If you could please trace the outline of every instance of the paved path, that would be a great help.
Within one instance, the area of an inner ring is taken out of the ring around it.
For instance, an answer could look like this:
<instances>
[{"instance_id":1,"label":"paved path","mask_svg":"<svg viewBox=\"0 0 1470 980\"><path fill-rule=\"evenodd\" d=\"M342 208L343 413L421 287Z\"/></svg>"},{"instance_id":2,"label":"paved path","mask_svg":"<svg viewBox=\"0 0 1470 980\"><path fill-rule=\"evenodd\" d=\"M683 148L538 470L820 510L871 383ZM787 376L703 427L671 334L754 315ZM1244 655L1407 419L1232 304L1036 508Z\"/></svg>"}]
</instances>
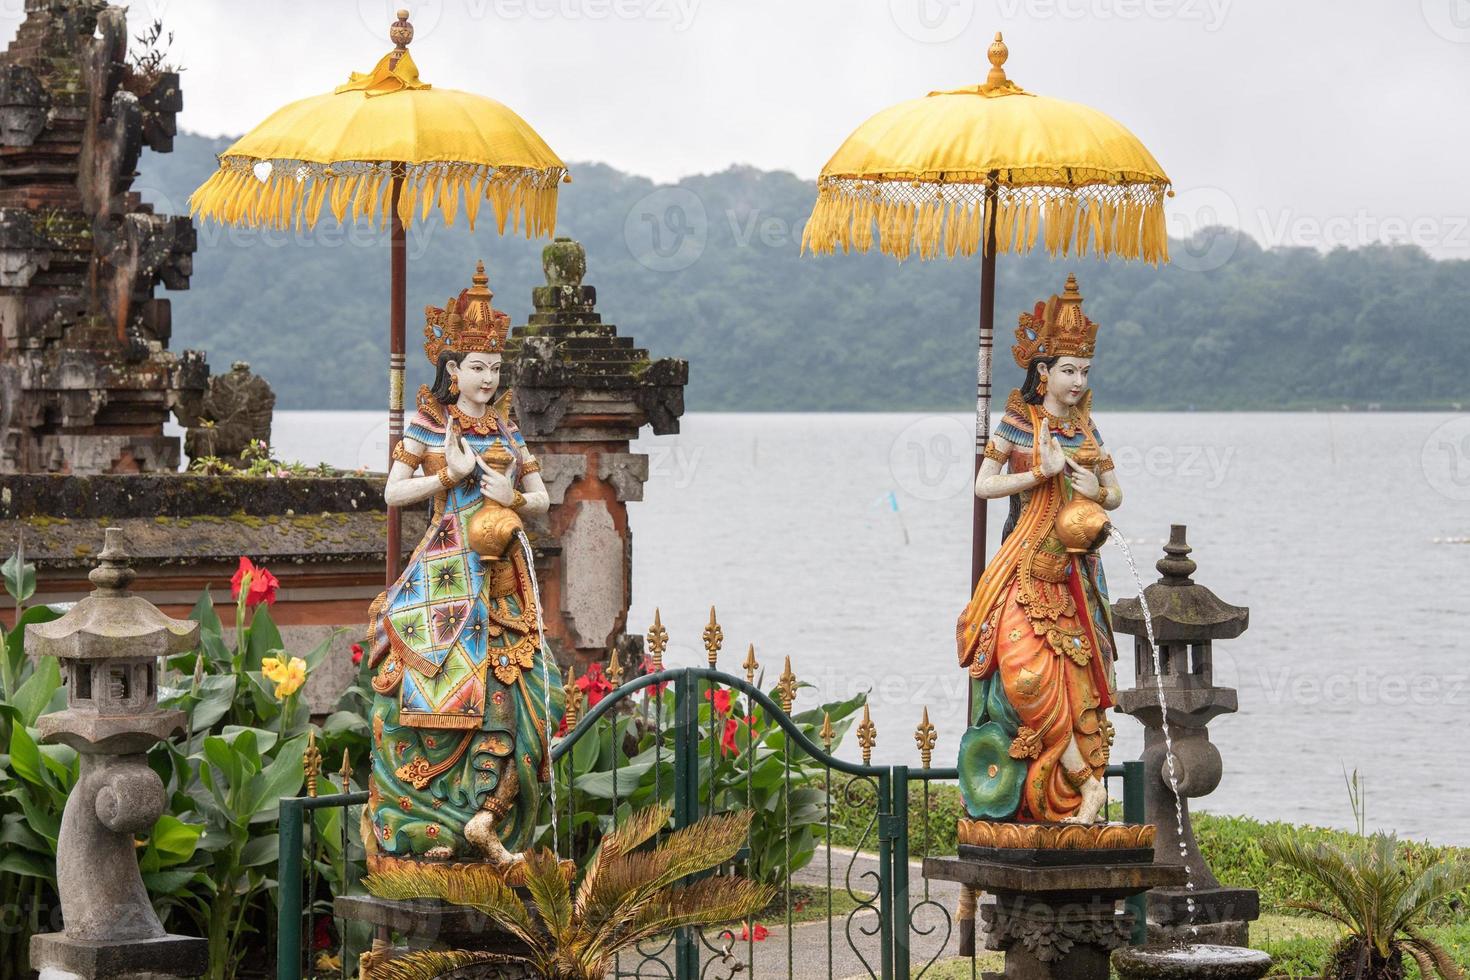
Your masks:
<instances>
[{"instance_id":1,"label":"paved path","mask_svg":"<svg viewBox=\"0 0 1470 980\"><path fill-rule=\"evenodd\" d=\"M709 962L716 957L707 951L702 954L705 980L728 980L736 963L746 963L748 952L754 951L753 968L737 974L740 980L791 977L795 980L840 980L881 976L879 918L875 910L859 910L852 917L839 913L830 923L825 919L794 925L789 934L783 922L766 922L768 937L761 942L734 941L729 963ZM910 957L915 973L931 960L958 956L957 931L952 922L961 888L952 882L930 881L927 903L920 862L912 862L909 874L912 929L910 936ZM877 860L871 856L833 847L831 884L840 893L849 879L855 892L871 894L877 887ZM826 888L828 879L825 848L819 848L811 864L793 876L796 883ZM638 974L648 978L672 976L661 967L672 960L666 951L657 963L646 963ZM638 968L625 956L620 966L630 976Z\"/></svg>"}]
</instances>

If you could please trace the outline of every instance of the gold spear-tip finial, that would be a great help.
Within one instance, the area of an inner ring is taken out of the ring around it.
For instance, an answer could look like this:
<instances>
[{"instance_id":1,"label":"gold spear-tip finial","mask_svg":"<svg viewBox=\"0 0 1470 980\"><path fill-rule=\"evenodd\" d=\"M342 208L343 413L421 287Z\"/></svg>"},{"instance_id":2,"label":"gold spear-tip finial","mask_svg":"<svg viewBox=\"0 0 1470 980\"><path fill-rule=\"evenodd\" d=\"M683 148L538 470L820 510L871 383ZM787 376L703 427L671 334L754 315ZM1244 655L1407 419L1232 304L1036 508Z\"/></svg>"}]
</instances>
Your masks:
<instances>
[{"instance_id":1,"label":"gold spear-tip finial","mask_svg":"<svg viewBox=\"0 0 1470 980\"><path fill-rule=\"evenodd\" d=\"M323 761L322 753L317 745L315 729L311 729L308 734L308 743L303 752L303 770L305 777L307 796L312 797L318 796L318 779Z\"/></svg>"},{"instance_id":2,"label":"gold spear-tip finial","mask_svg":"<svg viewBox=\"0 0 1470 980\"><path fill-rule=\"evenodd\" d=\"M619 651L614 647L609 651L609 661L607 671L607 677L614 688L621 686L624 675L624 669Z\"/></svg>"},{"instance_id":3,"label":"gold spear-tip finial","mask_svg":"<svg viewBox=\"0 0 1470 980\"><path fill-rule=\"evenodd\" d=\"M582 702L583 691L576 684L575 664L568 666L564 687L565 695L564 717L567 730L570 731L577 723Z\"/></svg>"},{"instance_id":4,"label":"gold spear-tip finial","mask_svg":"<svg viewBox=\"0 0 1470 980\"><path fill-rule=\"evenodd\" d=\"M723 646L723 631L717 621L715 606L711 606L709 621L703 631L703 641L707 652L708 664L711 669L716 668L718 655Z\"/></svg>"},{"instance_id":5,"label":"gold spear-tip finial","mask_svg":"<svg viewBox=\"0 0 1470 980\"><path fill-rule=\"evenodd\" d=\"M785 658L783 672L779 679L779 689L784 711L788 714L792 711L797 685L797 679L792 669L790 655Z\"/></svg>"},{"instance_id":6,"label":"gold spear-tip finial","mask_svg":"<svg viewBox=\"0 0 1470 980\"><path fill-rule=\"evenodd\" d=\"M343 753L342 765L338 772L341 782L341 790L344 794L351 792L351 781L354 771L350 761L350 756L348 748L344 748Z\"/></svg>"},{"instance_id":7,"label":"gold spear-tip finial","mask_svg":"<svg viewBox=\"0 0 1470 980\"><path fill-rule=\"evenodd\" d=\"M653 672L664 670L663 657L668 639L667 631L661 622L660 610L656 607L654 621L647 633L647 639L652 655L652 664Z\"/></svg>"},{"instance_id":8,"label":"gold spear-tip finial","mask_svg":"<svg viewBox=\"0 0 1470 980\"><path fill-rule=\"evenodd\" d=\"M746 679L748 683L753 683L754 677L760 666L756 658L753 643L748 646L747 655L742 665L746 675Z\"/></svg>"},{"instance_id":9,"label":"gold spear-tip finial","mask_svg":"<svg viewBox=\"0 0 1470 980\"><path fill-rule=\"evenodd\" d=\"M877 734L875 725L871 719L869 706L865 702L862 722L858 727L858 740L862 749L863 765L870 765L872 750L876 743Z\"/></svg>"},{"instance_id":10,"label":"gold spear-tip finial","mask_svg":"<svg viewBox=\"0 0 1470 980\"><path fill-rule=\"evenodd\" d=\"M926 706L923 710L922 720L915 732L915 742L920 752L923 768L930 768L932 757L932 753L937 741L937 730L930 721Z\"/></svg>"},{"instance_id":11,"label":"gold spear-tip finial","mask_svg":"<svg viewBox=\"0 0 1470 980\"><path fill-rule=\"evenodd\" d=\"M835 731L831 722L830 713L824 711L824 719L822 727L819 733L824 745L825 750L830 753L835 736Z\"/></svg>"}]
</instances>

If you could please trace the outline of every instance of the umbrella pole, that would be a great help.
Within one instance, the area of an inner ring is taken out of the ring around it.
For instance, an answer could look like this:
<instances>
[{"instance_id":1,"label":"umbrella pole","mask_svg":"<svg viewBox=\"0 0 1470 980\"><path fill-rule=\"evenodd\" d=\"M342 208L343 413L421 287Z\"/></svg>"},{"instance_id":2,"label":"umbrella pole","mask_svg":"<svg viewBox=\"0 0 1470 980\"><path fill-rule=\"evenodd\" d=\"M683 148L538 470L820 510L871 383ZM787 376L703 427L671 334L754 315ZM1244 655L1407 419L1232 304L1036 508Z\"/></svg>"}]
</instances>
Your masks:
<instances>
[{"instance_id":1,"label":"umbrella pole","mask_svg":"<svg viewBox=\"0 0 1470 980\"><path fill-rule=\"evenodd\" d=\"M390 340L389 455L387 466L390 471L393 464L393 453L403 438L406 310L406 233L398 212L403 180L402 176L394 176L391 191L390 274ZM387 587L391 588L398 578L401 558L401 514L399 508L389 507L387 513L386 570Z\"/></svg>"},{"instance_id":2,"label":"umbrella pole","mask_svg":"<svg viewBox=\"0 0 1470 980\"><path fill-rule=\"evenodd\" d=\"M996 199L998 192L993 175L985 194L986 230L984 247L982 251L977 376L976 436L974 468L977 476L984 459L984 449L990 438L991 369L994 329ZM972 532L971 593L975 591L984 570L987 540L987 500L973 495ZM978 893L967 886L962 895L958 915L958 945L960 954L973 956L976 946L976 928L975 911ZM974 689L971 683L967 688L967 727L974 722Z\"/></svg>"},{"instance_id":3,"label":"umbrella pole","mask_svg":"<svg viewBox=\"0 0 1470 980\"><path fill-rule=\"evenodd\" d=\"M984 451L990 437L991 386L996 272L996 232L998 193L998 174L992 171L988 176L984 202L985 238L982 250L979 324L978 336L976 434L974 469L977 477L984 458ZM976 494L973 498L972 528L971 595L978 585L985 566L987 538L987 501Z\"/></svg>"},{"instance_id":4,"label":"umbrella pole","mask_svg":"<svg viewBox=\"0 0 1470 980\"><path fill-rule=\"evenodd\" d=\"M984 459L984 450L990 438L991 372L994 325L995 255L989 252L982 258L978 356L977 361L977 391L975 469L977 476ZM971 587L972 595L984 571L987 542L987 500L974 496L972 537Z\"/></svg>"}]
</instances>

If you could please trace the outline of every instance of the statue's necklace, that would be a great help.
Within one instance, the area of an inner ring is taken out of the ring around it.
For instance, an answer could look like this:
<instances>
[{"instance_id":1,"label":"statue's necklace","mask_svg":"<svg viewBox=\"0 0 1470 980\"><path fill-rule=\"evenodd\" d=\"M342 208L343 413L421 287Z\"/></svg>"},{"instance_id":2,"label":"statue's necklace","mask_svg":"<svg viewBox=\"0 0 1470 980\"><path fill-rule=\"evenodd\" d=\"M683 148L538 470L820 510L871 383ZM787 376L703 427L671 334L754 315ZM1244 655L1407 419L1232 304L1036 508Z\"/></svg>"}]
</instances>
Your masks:
<instances>
[{"instance_id":1,"label":"statue's necklace","mask_svg":"<svg viewBox=\"0 0 1470 980\"><path fill-rule=\"evenodd\" d=\"M482 436L491 434L498 429L492 412L488 411L482 416L478 417L469 416L465 413L455 404L448 405L450 415L460 423L462 429L469 429Z\"/></svg>"},{"instance_id":2,"label":"statue's necklace","mask_svg":"<svg viewBox=\"0 0 1470 980\"><path fill-rule=\"evenodd\" d=\"M1083 420L1081 417L1074 415L1064 419L1054 415L1041 406L1041 410L1049 427L1069 437L1075 437L1081 432Z\"/></svg>"}]
</instances>

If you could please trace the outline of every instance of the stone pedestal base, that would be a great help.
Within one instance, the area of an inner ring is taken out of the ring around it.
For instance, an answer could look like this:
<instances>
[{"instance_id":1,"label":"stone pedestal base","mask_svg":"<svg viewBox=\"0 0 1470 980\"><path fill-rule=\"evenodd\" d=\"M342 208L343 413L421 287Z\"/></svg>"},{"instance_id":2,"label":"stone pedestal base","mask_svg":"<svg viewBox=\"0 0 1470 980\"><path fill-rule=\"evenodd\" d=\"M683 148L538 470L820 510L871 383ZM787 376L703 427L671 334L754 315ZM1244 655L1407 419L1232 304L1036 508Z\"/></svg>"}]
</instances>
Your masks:
<instances>
[{"instance_id":1,"label":"stone pedestal base","mask_svg":"<svg viewBox=\"0 0 1470 980\"><path fill-rule=\"evenodd\" d=\"M1148 894L1148 937L1150 943L1164 944L1175 943L1198 944L1203 943L1245 947L1249 945L1249 923L1259 918L1259 895L1254 889L1210 887L1193 890L1170 888L1155 889Z\"/></svg>"},{"instance_id":2,"label":"stone pedestal base","mask_svg":"<svg viewBox=\"0 0 1470 980\"><path fill-rule=\"evenodd\" d=\"M424 949L460 949L499 954L502 959L466 971L462 976L500 980L533 980L534 975L528 962L509 958L525 951L524 945L474 910L432 900L398 901L363 895L337 897L334 902L334 914L345 919L376 925L379 938L371 952L364 954L361 965L361 980L373 980L373 966ZM401 937L404 945L394 945L394 937Z\"/></svg>"},{"instance_id":3,"label":"stone pedestal base","mask_svg":"<svg viewBox=\"0 0 1470 980\"><path fill-rule=\"evenodd\" d=\"M1122 899L1160 885L1178 885L1185 880L1183 866L1152 862L1152 852L1127 849L1047 850L962 847L958 858L927 858L924 863L924 877L954 881L994 895L996 904L983 910L987 948L1005 952L1005 972L995 976L1009 980L1108 980L1110 952L1126 944L1133 925L1133 914L1118 907Z\"/></svg>"},{"instance_id":4,"label":"stone pedestal base","mask_svg":"<svg viewBox=\"0 0 1470 980\"><path fill-rule=\"evenodd\" d=\"M192 980L205 974L208 964L208 945L205 939L170 935L153 939L103 943L70 939L63 933L35 934L31 939L29 954L31 968L39 972L46 969L62 971L87 980Z\"/></svg>"}]
</instances>

